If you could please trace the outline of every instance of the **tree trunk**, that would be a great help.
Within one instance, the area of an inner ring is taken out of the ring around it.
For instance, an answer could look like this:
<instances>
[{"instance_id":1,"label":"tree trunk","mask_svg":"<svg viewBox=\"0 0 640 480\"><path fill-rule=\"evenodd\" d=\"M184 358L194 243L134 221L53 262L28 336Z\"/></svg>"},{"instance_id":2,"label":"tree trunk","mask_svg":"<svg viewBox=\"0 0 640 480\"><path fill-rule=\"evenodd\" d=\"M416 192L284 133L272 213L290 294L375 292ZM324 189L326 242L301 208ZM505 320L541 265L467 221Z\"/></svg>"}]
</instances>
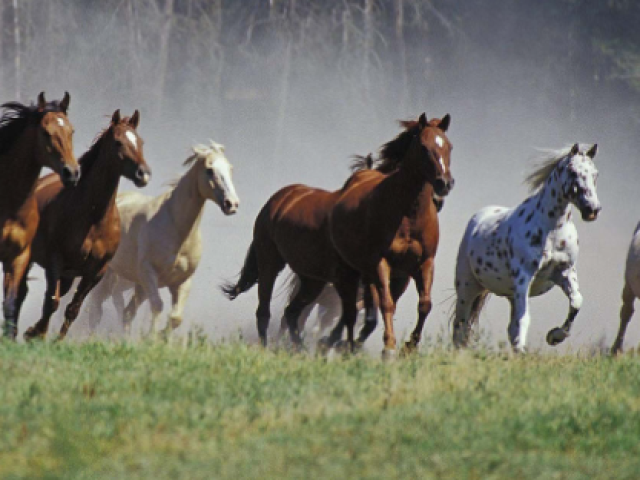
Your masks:
<instances>
[{"instance_id":1,"label":"tree trunk","mask_svg":"<svg viewBox=\"0 0 640 480\"><path fill-rule=\"evenodd\" d=\"M172 30L174 7L174 0L165 0L164 10L162 13L162 23L160 29L158 64L158 73L156 91L156 103L158 110L157 115L160 116L163 110L168 69L169 45Z\"/></svg>"},{"instance_id":2,"label":"tree trunk","mask_svg":"<svg viewBox=\"0 0 640 480\"><path fill-rule=\"evenodd\" d=\"M17 100L21 100L21 55L21 36L19 19L18 0L13 0L13 25L14 49L14 79L15 83L14 88L15 94L14 98Z\"/></svg>"},{"instance_id":3,"label":"tree trunk","mask_svg":"<svg viewBox=\"0 0 640 480\"><path fill-rule=\"evenodd\" d=\"M398 64L400 84L400 99L399 103L400 109L400 113L403 115L407 113L409 93L409 82L407 69L406 46L404 36L404 0L395 0L395 5L396 9L395 14L395 26L396 44L398 55Z\"/></svg>"},{"instance_id":4,"label":"tree trunk","mask_svg":"<svg viewBox=\"0 0 640 480\"><path fill-rule=\"evenodd\" d=\"M371 60L373 52L374 42L373 19L373 6L374 0L364 0L364 8L363 12L364 18L364 31L363 54L363 84L364 98L365 102L369 103L371 96Z\"/></svg>"}]
</instances>

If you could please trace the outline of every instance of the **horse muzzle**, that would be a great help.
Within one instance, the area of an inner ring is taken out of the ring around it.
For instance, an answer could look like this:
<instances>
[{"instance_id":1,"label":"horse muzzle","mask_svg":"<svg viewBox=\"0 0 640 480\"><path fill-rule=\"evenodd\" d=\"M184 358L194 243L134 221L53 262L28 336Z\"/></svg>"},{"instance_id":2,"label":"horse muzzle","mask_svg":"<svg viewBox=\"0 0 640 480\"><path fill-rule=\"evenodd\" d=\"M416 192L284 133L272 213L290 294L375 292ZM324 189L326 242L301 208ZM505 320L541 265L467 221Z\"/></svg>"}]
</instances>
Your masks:
<instances>
[{"instance_id":1,"label":"horse muzzle","mask_svg":"<svg viewBox=\"0 0 640 480\"><path fill-rule=\"evenodd\" d=\"M434 183L433 186L435 194L440 197L443 197L449 194L452 189L453 189L455 182L453 178L447 180L443 178L437 178Z\"/></svg>"},{"instance_id":2,"label":"horse muzzle","mask_svg":"<svg viewBox=\"0 0 640 480\"><path fill-rule=\"evenodd\" d=\"M597 220L598 215L602 208L599 205L595 207L589 206L585 206L580 209L581 214L583 221L590 222Z\"/></svg>"},{"instance_id":3,"label":"horse muzzle","mask_svg":"<svg viewBox=\"0 0 640 480\"><path fill-rule=\"evenodd\" d=\"M73 166L65 165L61 168L59 176L62 182L65 187L72 187L76 186L79 180L80 176L80 170L79 166L71 167Z\"/></svg>"},{"instance_id":4,"label":"horse muzzle","mask_svg":"<svg viewBox=\"0 0 640 480\"><path fill-rule=\"evenodd\" d=\"M132 180L136 187L141 188L147 185L151 178L151 172L149 168L141 166L136 169L134 176Z\"/></svg>"},{"instance_id":5,"label":"horse muzzle","mask_svg":"<svg viewBox=\"0 0 640 480\"><path fill-rule=\"evenodd\" d=\"M237 211L239 206L239 201L237 200L233 200L225 199L222 204L221 208L224 214L230 216L230 215L234 215Z\"/></svg>"}]
</instances>

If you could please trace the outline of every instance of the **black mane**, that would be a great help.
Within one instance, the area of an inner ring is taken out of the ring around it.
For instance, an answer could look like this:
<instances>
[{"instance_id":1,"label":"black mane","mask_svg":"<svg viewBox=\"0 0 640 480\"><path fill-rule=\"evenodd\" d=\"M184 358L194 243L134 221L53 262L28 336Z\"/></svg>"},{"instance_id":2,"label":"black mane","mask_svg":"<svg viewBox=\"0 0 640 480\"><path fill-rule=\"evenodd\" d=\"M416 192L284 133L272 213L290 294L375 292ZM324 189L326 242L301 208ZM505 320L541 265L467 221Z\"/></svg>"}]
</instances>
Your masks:
<instances>
[{"instance_id":1,"label":"black mane","mask_svg":"<svg viewBox=\"0 0 640 480\"><path fill-rule=\"evenodd\" d=\"M28 106L16 101L4 103L0 107L5 110L0 118L0 155L5 154L13 145L15 141L26 127L32 122L39 122L46 113L53 112L64 112L60 105L59 101L48 102L41 112L36 105L32 105Z\"/></svg>"}]
</instances>

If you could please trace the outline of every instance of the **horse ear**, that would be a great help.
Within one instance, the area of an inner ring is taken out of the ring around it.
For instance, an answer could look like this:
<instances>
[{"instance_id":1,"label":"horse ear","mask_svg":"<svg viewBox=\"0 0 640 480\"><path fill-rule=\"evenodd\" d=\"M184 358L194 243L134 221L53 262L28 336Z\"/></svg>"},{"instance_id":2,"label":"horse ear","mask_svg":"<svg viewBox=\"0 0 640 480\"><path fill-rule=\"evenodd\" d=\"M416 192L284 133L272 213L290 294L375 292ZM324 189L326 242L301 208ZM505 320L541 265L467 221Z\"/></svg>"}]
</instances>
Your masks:
<instances>
[{"instance_id":1,"label":"horse ear","mask_svg":"<svg viewBox=\"0 0 640 480\"><path fill-rule=\"evenodd\" d=\"M586 153L587 156L592 159L594 158L597 152L597 144L593 144L593 145Z\"/></svg>"},{"instance_id":2,"label":"horse ear","mask_svg":"<svg viewBox=\"0 0 640 480\"><path fill-rule=\"evenodd\" d=\"M111 123L116 124L120 123L121 120L120 109L117 109L113 114L112 116Z\"/></svg>"},{"instance_id":3,"label":"horse ear","mask_svg":"<svg viewBox=\"0 0 640 480\"><path fill-rule=\"evenodd\" d=\"M70 100L70 96L69 94L66 90L63 98L59 105L60 105L60 109L66 114L69 106Z\"/></svg>"},{"instance_id":4,"label":"horse ear","mask_svg":"<svg viewBox=\"0 0 640 480\"><path fill-rule=\"evenodd\" d=\"M129 122L131 126L135 129L137 129L140 119L140 114L138 110L136 109L131 117Z\"/></svg>"},{"instance_id":5,"label":"horse ear","mask_svg":"<svg viewBox=\"0 0 640 480\"><path fill-rule=\"evenodd\" d=\"M575 156L579 151L579 144L577 143L575 143L571 149L569 153L570 156Z\"/></svg>"},{"instance_id":6,"label":"horse ear","mask_svg":"<svg viewBox=\"0 0 640 480\"><path fill-rule=\"evenodd\" d=\"M37 107L39 111L44 111L47 102L46 101L44 91L38 95L38 100L37 98L38 103Z\"/></svg>"},{"instance_id":7,"label":"horse ear","mask_svg":"<svg viewBox=\"0 0 640 480\"><path fill-rule=\"evenodd\" d=\"M425 115L424 111L420 116L418 120L418 123L421 129L425 128L427 125L426 113Z\"/></svg>"},{"instance_id":8,"label":"horse ear","mask_svg":"<svg viewBox=\"0 0 640 480\"><path fill-rule=\"evenodd\" d=\"M438 128L444 132L448 130L450 124L451 118L450 114L446 114L439 123Z\"/></svg>"}]
</instances>

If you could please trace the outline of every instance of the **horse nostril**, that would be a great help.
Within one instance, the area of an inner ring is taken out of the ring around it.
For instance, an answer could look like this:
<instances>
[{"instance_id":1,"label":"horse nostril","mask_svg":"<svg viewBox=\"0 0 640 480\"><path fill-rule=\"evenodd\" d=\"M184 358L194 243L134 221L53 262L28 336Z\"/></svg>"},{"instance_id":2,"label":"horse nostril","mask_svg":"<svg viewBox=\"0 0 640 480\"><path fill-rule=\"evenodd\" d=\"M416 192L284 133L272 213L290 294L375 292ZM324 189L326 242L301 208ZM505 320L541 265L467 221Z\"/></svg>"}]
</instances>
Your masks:
<instances>
[{"instance_id":1,"label":"horse nostril","mask_svg":"<svg viewBox=\"0 0 640 480\"><path fill-rule=\"evenodd\" d=\"M436 193L441 194L445 193L447 185L446 184L444 180L440 178L439 178L435 180L434 185L434 189Z\"/></svg>"},{"instance_id":2,"label":"horse nostril","mask_svg":"<svg viewBox=\"0 0 640 480\"><path fill-rule=\"evenodd\" d=\"M232 202L231 201L226 199L225 201L224 199L224 209L227 211L231 210L233 206Z\"/></svg>"}]
</instances>

